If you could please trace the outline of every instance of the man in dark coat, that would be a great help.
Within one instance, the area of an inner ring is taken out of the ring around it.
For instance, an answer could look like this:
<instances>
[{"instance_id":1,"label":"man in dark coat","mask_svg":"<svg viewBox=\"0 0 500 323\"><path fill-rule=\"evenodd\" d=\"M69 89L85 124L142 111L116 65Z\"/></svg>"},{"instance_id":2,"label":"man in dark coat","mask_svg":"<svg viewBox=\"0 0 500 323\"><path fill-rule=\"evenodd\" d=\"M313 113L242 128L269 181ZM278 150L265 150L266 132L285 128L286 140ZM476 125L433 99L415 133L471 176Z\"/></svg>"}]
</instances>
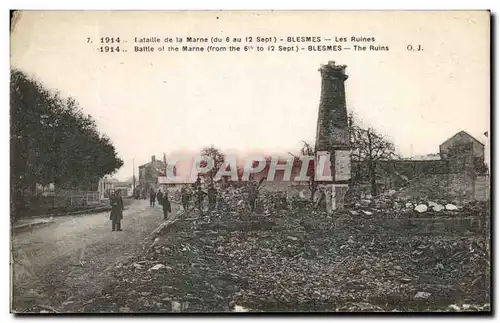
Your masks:
<instances>
[{"instance_id":1,"label":"man in dark coat","mask_svg":"<svg viewBox=\"0 0 500 323\"><path fill-rule=\"evenodd\" d=\"M161 205L162 204L164 217L165 221L168 217L168 213L172 212L171 211L171 204L168 198L168 194L166 191L164 195L163 196L162 201Z\"/></svg>"},{"instance_id":2,"label":"man in dark coat","mask_svg":"<svg viewBox=\"0 0 500 323\"><path fill-rule=\"evenodd\" d=\"M188 210L189 205L190 195L186 187L182 187L181 190L181 195L182 205L185 212L189 211Z\"/></svg>"},{"instance_id":3,"label":"man in dark coat","mask_svg":"<svg viewBox=\"0 0 500 323\"><path fill-rule=\"evenodd\" d=\"M154 207L155 205L156 194L154 190L152 188L150 191L150 207Z\"/></svg>"},{"instance_id":4,"label":"man in dark coat","mask_svg":"<svg viewBox=\"0 0 500 323\"><path fill-rule=\"evenodd\" d=\"M123 201L118 191L113 191L113 192L110 198L110 204L112 208L111 210L110 219L112 222L112 231L122 231L121 226L121 220L123 217L123 212L124 208Z\"/></svg>"},{"instance_id":5,"label":"man in dark coat","mask_svg":"<svg viewBox=\"0 0 500 323\"><path fill-rule=\"evenodd\" d=\"M163 193L160 188L159 190L158 188L158 191L156 195L157 200L160 205L164 204L163 203Z\"/></svg>"},{"instance_id":6,"label":"man in dark coat","mask_svg":"<svg viewBox=\"0 0 500 323\"><path fill-rule=\"evenodd\" d=\"M212 182L209 187L207 192L208 198L209 210L211 211L215 209L217 198L217 192Z\"/></svg>"}]
</instances>

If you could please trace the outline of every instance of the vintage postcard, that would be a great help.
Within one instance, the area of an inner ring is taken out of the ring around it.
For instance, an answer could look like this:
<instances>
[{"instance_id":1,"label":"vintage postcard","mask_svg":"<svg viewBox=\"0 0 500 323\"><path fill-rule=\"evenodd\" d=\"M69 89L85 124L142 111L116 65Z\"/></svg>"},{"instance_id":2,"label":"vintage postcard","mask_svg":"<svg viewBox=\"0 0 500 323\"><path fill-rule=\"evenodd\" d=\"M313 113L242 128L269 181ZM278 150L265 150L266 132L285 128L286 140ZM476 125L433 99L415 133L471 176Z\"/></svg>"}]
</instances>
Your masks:
<instances>
[{"instance_id":1,"label":"vintage postcard","mask_svg":"<svg viewBox=\"0 0 500 323\"><path fill-rule=\"evenodd\" d=\"M11 235L11 313L196 313L241 312L491 312L490 194L490 11L12 11L10 59Z\"/></svg>"}]
</instances>

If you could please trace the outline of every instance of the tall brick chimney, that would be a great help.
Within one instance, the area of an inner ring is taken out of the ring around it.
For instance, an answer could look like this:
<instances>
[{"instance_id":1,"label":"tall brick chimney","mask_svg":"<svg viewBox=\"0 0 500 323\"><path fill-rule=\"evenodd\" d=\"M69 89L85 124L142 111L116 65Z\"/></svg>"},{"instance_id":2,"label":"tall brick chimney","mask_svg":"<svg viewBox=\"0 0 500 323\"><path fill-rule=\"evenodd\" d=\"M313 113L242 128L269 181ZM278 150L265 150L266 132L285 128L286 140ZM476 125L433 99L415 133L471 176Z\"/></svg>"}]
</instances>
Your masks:
<instances>
[{"instance_id":1,"label":"tall brick chimney","mask_svg":"<svg viewBox=\"0 0 500 323\"><path fill-rule=\"evenodd\" d=\"M344 83L348 77L345 73L346 65L336 65L334 61L329 61L327 65L322 65L320 69L322 79L320 103L317 123L316 144L317 151L326 151L330 152L336 148L344 148L349 147L348 120L346 105L345 88Z\"/></svg>"},{"instance_id":2,"label":"tall brick chimney","mask_svg":"<svg viewBox=\"0 0 500 323\"><path fill-rule=\"evenodd\" d=\"M153 156L152 154L151 161L154 162L155 162L156 159L154 154Z\"/></svg>"},{"instance_id":3,"label":"tall brick chimney","mask_svg":"<svg viewBox=\"0 0 500 323\"><path fill-rule=\"evenodd\" d=\"M345 73L346 65L336 65L334 61L329 61L327 65L322 65L319 70L322 78L320 103L319 108L317 124L316 141L316 152L327 152L330 157L330 171L333 178L333 182L323 182L322 189L324 189L327 197L327 210L329 213L334 210L343 208L345 194L348 188L347 184L350 178L350 153L349 142L348 119L346 104L345 89L344 83L348 77Z\"/></svg>"}]
</instances>

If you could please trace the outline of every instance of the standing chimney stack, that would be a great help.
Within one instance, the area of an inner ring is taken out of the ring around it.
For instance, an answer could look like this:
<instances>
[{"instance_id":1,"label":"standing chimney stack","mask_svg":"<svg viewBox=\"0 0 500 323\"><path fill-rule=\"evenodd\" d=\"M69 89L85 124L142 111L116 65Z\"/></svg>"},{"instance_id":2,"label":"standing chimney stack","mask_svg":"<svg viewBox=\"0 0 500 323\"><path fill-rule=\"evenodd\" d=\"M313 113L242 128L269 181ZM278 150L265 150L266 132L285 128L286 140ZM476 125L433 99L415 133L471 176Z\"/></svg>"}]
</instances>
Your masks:
<instances>
[{"instance_id":1,"label":"standing chimney stack","mask_svg":"<svg viewBox=\"0 0 500 323\"><path fill-rule=\"evenodd\" d=\"M346 65L336 65L334 61L329 61L327 65L322 65L319 70L322 78L320 102L317 122L316 143L316 152L326 152L329 156L330 163L329 168L333 180L330 182L324 182L320 187L326 193L327 211L330 213L334 210L343 208L344 202L344 196L348 189L348 182L350 179L350 147L347 110L346 105L345 86L344 82L349 78L345 73Z\"/></svg>"},{"instance_id":2,"label":"standing chimney stack","mask_svg":"<svg viewBox=\"0 0 500 323\"><path fill-rule=\"evenodd\" d=\"M345 88L344 82L348 77L345 73L346 65L336 65L334 61L329 61L327 65L322 65L319 70L322 78L321 93L316 136L316 147L318 151L327 151L331 152L335 148L342 148L349 147L348 120L346 105Z\"/></svg>"}]
</instances>

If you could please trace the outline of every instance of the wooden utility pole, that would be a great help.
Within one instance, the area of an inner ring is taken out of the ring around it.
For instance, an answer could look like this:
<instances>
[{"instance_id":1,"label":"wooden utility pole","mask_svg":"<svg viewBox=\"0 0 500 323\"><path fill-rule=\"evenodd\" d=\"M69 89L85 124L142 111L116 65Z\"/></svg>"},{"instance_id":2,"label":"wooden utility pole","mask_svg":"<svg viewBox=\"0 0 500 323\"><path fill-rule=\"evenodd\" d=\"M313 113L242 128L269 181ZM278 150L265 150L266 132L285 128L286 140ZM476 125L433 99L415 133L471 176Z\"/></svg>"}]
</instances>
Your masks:
<instances>
[{"instance_id":1,"label":"wooden utility pole","mask_svg":"<svg viewBox=\"0 0 500 323\"><path fill-rule=\"evenodd\" d=\"M135 169L135 158L133 158L133 187L134 191L136 187Z\"/></svg>"}]
</instances>

